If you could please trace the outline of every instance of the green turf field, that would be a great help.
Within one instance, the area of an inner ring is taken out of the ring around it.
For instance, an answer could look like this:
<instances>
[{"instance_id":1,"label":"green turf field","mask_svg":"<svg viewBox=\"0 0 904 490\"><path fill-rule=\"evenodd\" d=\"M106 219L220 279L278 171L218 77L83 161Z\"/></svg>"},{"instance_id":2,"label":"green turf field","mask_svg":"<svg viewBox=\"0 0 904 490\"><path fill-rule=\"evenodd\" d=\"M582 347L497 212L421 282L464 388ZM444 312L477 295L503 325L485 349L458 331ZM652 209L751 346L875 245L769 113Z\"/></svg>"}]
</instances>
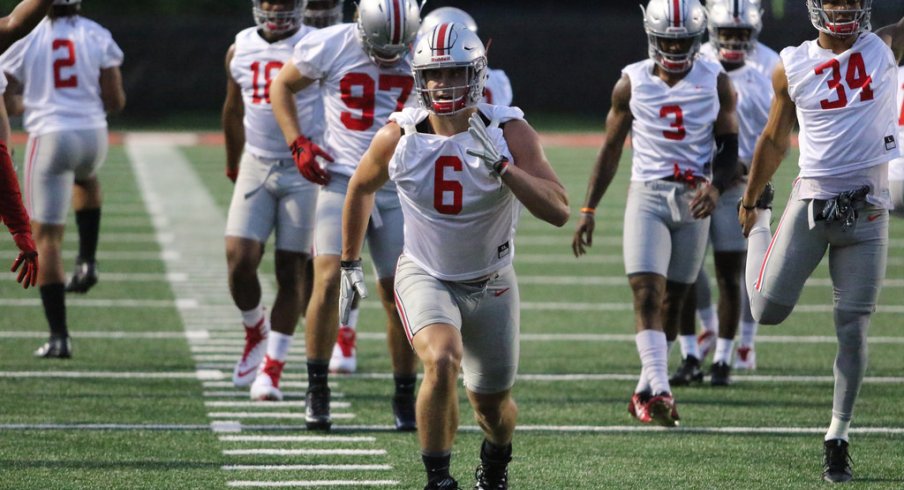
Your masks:
<instances>
[{"instance_id":1,"label":"green turf field","mask_svg":"<svg viewBox=\"0 0 904 490\"><path fill-rule=\"evenodd\" d=\"M335 430L329 438L308 438L301 418L304 386L303 341L299 335L282 384L288 404L247 404L247 394L230 387L231 364L241 351L239 318L226 291L222 230L233 185L223 177L224 150L210 147L173 147L157 141L112 148L101 175L106 197L100 250L101 282L86 296L68 298L68 310L75 357L69 361L35 360L30 354L42 341L46 329L37 291L21 291L8 273L0 276L0 488L220 488L245 482L284 482L324 489L343 481L347 488L421 488L424 484L416 436L390 432L390 368L382 335L382 313L373 298L365 300L359 332L359 375L333 378ZM624 410L639 374L628 285L623 276L620 239L630 162L628 151L610 193L601 201L595 244L588 256L576 261L569 245L596 150L548 148L549 158L568 188L574 216L562 230L525 216L519 229L516 265L523 302L521 376L514 393L521 409L510 472L512 489L680 488L820 488L822 433L831 415L834 338L827 267L821 266L802 296L801 307L782 326L760 328L756 377L737 376L731 388L676 388L683 428L671 431L639 426ZM904 488L904 364L901 314L904 303L904 222L892 221L887 283L871 328L870 363L855 417L852 452L857 487ZM472 485L480 438L465 400L461 398L462 429L454 450L453 473L465 487ZM777 208L783 207L796 166L789 158L777 179ZM261 270L266 298L272 299L274 284L272 259ZM0 233L0 265L12 263L14 246ZM67 269L72 266L76 245L73 221L65 243Z\"/></svg>"}]
</instances>

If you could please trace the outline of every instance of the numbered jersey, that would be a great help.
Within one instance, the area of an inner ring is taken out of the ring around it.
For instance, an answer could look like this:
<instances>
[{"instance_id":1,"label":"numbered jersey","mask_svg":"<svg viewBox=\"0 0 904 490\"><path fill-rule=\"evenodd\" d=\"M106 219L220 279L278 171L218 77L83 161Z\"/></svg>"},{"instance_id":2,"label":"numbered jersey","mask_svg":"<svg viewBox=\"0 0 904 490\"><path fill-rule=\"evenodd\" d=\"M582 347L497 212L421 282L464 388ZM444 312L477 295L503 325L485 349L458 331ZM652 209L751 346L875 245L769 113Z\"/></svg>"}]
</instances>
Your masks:
<instances>
[{"instance_id":1,"label":"numbered jersey","mask_svg":"<svg viewBox=\"0 0 904 490\"><path fill-rule=\"evenodd\" d=\"M357 37L355 24L341 24L316 31L304 37L295 47L292 62L303 76L321 81L326 123L324 135L324 149L336 160L327 167L330 171L351 176L376 132L385 124L392 113L417 103L412 95L414 82L411 72L410 55L406 55L397 65L386 67L375 64L364 51Z\"/></svg>"},{"instance_id":2,"label":"numbered jersey","mask_svg":"<svg viewBox=\"0 0 904 490\"><path fill-rule=\"evenodd\" d=\"M632 142L633 150L632 181L651 181L674 175L676 166L683 173L690 171L699 176L709 177L714 147L714 126L720 107L717 91L717 81L722 66L699 57L686 76L672 88L654 74L654 62L649 59L628 66L621 72L629 77L631 84Z\"/></svg>"},{"instance_id":3,"label":"numbered jersey","mask_svg":"<svg viewBox=\"0 0 904 490\"><path fill-rule=\"evenodd\" d=\"M898 68L898 91L897 100L898 116L899 144L904 144L904 115L904 66ZM904 180L904 156L903 156L892 161L889 165L889 180ZM904 155L904 150L901 154Z\"/></svg>"},{"instance_id":4,"label":"numbered jersey","mask_svg":"<svg viewBox=\"0 0 904 490\"><path fill-rule=\"evenodd\" d=\"M484 90L484 102L488 104L506 106L511 106L513 99L513 92L509 79L503 70L493 69L488 69L488 75Z\"/></svg>"},{"instance_id":5,"label":"numbered jersey","mask_svg":"<svg viewBox=\"0 0 904 490\"><path fill-rule=\"evenodd\" d=\"M242 30L236 37L234 56L230 63L230 73L234 81L241 87L244 109L245 149L258 157L276 159L291 158L291 154L273 114L270 98L270 85L286 61L292 57L294 46L306 35L313 31L312 27L302 26L300 30L291 37L272 43L262 38L257 27ZM322 143L323 123L323 110L319 84L314 84L295 94L299 124L307 137L318 144Z\"/></svg>"},{"instance_id":6,"label":"numbered jersey","mask_svg":"<svg viewBox=\"0 0 904 490\"><path fill-rule=\"evenodd\" d=\"M761 42L757 42L755 48L749 53L744 64L750 66L765 76L771 83L772 75L777 65L781 60L780 56L772 49ZM700 49L701 54L711 60L718 62L718 58L717 53L712 43L705 43Z\"/></svg>"},{"instance_id":7,"label":"numbered jersey","mask_svg":"<svg viewBox=\"0 0 904 490\"><path fill-rule=\"evenodd\" d=\"M737 93L737 111L740 125L739 138L739 159L742 164L749 167L752 160L756 142L763 130L767 122L771 104L773 91L771 81L753 66L745 65L746 66L727 72Z\"/></svg>"},{"instance_id":8,"label":"numbered jersey","mask_svg":"<svg viewBox=\"0 0 904 490\"><path fill-rule=\"evenodd\" d=\"M99 78L101 69L121 66L124 55L113 39L109 31L92 21L79 16L53 20L46 18L27 36L17 42L0 57L0 68L24 84L24 128L33 135L72 129L93 129L106 128L106 114L102 102Z\"/></svg>"},{"instance_id":9,"label":"numbered jersey","mask_svg":"<svg viewBox=\"0 0 904 490\"><path fill-rule=\"evenodd\" d=\"M404 134L398 144L389 165L389 177L396 184L404 217L404 254L432 276L442 280L458 281L478 278L511 264L514 252L514 233L520 211L520 204L508 188L499 181L479 158L466 154L467 149L481 150L479 144L467 131L450 137L418 132L416 126L424 122L428 115L425 109L408 108L389 117L403 128ZM515 164L499 124L515 119L523 119L523 113L517 108L479 104L478 109L490 122L487 130L499 150Z\"/></svg>"},{"instance_id":10,"label":"numbered jersey","mask_svg":"<svg viewBox=\"0 0 904 490\"><path fill-rule=\"evenodd\" d=\"M816 41L808 41L797 47L785 48L781 53L788 81L790 97L796 105L800 131L800 175L805 178L839 176L885 163L899 156L895 109L897 82L897 67L891 49L875 34L867 32L860 35L850 49L838 55L819 47Z\"/></svg>"}]
</instances>

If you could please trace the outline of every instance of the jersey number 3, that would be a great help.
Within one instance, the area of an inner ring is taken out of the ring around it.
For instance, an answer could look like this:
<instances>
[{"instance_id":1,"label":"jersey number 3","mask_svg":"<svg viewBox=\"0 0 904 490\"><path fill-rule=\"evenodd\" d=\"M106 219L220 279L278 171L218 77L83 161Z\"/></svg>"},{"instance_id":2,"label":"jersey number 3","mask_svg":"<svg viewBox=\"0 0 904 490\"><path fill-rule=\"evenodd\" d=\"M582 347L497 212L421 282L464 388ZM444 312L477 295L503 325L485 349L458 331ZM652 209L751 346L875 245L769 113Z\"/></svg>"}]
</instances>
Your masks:
<instances>
[{"instance_id":1,"label":"jersey number 3","mask_svg":"<svg viewBox=\"0 0 904 490\"><path fill-rule=\"evenodd\" d=\"M668 139L671 140L679 141L684 139L686 135L686 130L683 124L683 112L680 106L676 105L668 105L670 106L665 106L660 109L660 118L673 117L674 121L669 125L676 130L672 131L663 131L663 136Z\"/></svg>"},{"instance_id":2,"label":"jersey number 3","mask_svg":"<svg viewBox=\"0 0 904 490\"><path fill-rule=\"evenodd\" d=\"M448 168L455 172L461 172L463 169L463 163L457 156L442 156L435 163L434 186L434 207L440 214L455 215L460 213L462 209L463 187L459 181L453 180L446 180L445 171ZM445 198L448 192L451 194L451 203L447 203Z\"/></svg>"},{"instance_id":3,"label":"jersey number 3","mask_svg":"<svg viewBox=\"0 0 904 490\"><path fill-rule=\"evenodd\" d=\"M53 65L54 83L54 88L73 88L78 86L78 80L77 75L73 74L64 78L62 74L62 69L72 67L76 64L75 45L70 39L55 39L52 43L52 49L55 54L59 50L64 50L64 57L54 59Z\"/></svg>"},{"instance_id":4,"label":"jersey number 3","mask_svg":"<svg viewBox=\"0 0 904 490\"><path fill-rule=\"evenodd\" d=\"M861 52L856 52L851 54L847 67L845 81L850 89L861 89L860 96L861 101L868 101L874 98L871 86L872 79L867 73ZM842 82L840 62L836 59L832 59L815 68L815 74L820 75L830 68L832 72L832 77L827 83L830 90L834 90L838 96L836 100L820 100L821 108L825 110L841 108L847 106L848 98Z\"/></svg>"}]
</instances>

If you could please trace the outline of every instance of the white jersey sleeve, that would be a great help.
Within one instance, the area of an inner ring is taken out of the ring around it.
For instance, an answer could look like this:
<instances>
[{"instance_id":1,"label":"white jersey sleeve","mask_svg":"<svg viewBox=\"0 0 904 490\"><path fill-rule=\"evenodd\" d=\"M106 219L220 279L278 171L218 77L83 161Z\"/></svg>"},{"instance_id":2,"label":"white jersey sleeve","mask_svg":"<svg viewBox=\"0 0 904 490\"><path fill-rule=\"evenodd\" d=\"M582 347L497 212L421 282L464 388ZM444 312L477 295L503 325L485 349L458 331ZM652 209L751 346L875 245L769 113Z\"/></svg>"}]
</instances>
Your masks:
<instances>
[{"instance_id":1,"label":"white jersey sleeve","mask_svg":"<svg viewBox=\"0 0 904 490\"><path fill-rule=\"evenodd\" d=\"M386 124L391 113L416 105L416 98L412 96L414 83L409 54L393 66L381 66L374 63L365 52L356 34L356 24L341 24L319 30L305 37L296 45L291 61L303 76L320 81L325 115L324 150L336 160L327 166L328 171L351 176L377 131Z\"/></svg>"},{"instance_id":2,"label":"white jersey sleeve","mask_svg":"<svg viewBox=\"0 0 904 490\"><path fill-rule=\"evenodd\" d=\"M904 66L898 67L897 94L897 105L896 105L898 117L897 121L899 134L899 145L904 143ZM890 162L889 167L889 180L904 180L904 156ZM904 155L904 149L901 154Z\"/></svg>"},{"instance_id":3,"label":"white jersey sleeve","mask_svg":"<svg viewBox=\"0 0 904 490\"><path fill-rule=\"evenodd\" d=\"M95 129L106 128L106 114L103 106L99 79L101 70L122 65L123 54L108 31L95 22L79 16L54 20L44 19L27 37L22 39L0 59L3 70L24 84L23 102L25 107L24 126L29 133L36 135L76 128L81 129Z\"/></svg>"},{"instance_id":4,"label":"white jersey sleeve","mask_svg":"<svg viewBox=\"0 0 904 490\"><path fill-rule=\"evenodd\" d=\"M622 72L629 77L631 83L632 143L633 150L632 181L651 181L674 175L677 169L680 173L692 172L696 175L708 178L711 172L711 160L714 149L714 125L720 109L717 86L717 81L722 66L699 57L686 77L671 88L653 73L654 62L648 59L628 66Z\"/></svg>"},{"instance_id":5,"label":"white jersey sleeve","mask_svg":"<svg viewBox=\"0 0 904 490\"><path fill-rule=\"evenodd\" d=\"M848 51L838 55L819 47L816 41L808 41L799 46L784 49L781 54L788 81L789 94L796 106L798 121L800 125L800 176L805 178L842 177L848 173L856 173L873 166L884 164L900 155L896 121L897 64L889 47L875 34L867 32L862 34Z\"/></svg>"},{"instance_id":6,"label":"white jersey sleeve","mask_svg":"<svg viewBox=\"0 0 904 490\"><path fill-rule=\"evenodd\" d=\"M773 91L771 80L753 67L745 65L744 67L733 70L728 73L737 94L737 111L740 125L739 138L739 161L748 168L752 161L755 145L767 122L771 104Z\"/></svg>"},{"instance_id":7,"label":"white jersey sleeve","mask_svg":"<svg viewBox=\"0 0 904 490\"><path fill-rule=\"evenodd\" d=\"M748 58L747 63L751 65L755 69L771 80L775 69L781 60L778 53L768 46L758 41L756 46Z\"/></svg>"},{"instance_id":8,"label":"white jersey sleeve","mask_svg":"<svg viewBox=\"0 0 904 490\"><path fill-rule=\"evenodd\" d=\"M488 69L488 75L484 90L484 102L488 104L504 106L510 106L513 101L513 92L510 81L503 70L493 69Z\"/></svg>"},{"instance_id":9,"label":"white jersey sleeve","mask_svg":"<svg viewBox=\"0 0 904 490\"><path fill-rule=\"evenodd\" d=\"M291 58L295 45L305 36L314 30L304 25L297 33L290 37L270 44L261 37L256 27L243 30L236 36L234 56L230 63L230 76L240 86L244 105L245 150L259 157L274 159L291 158L291 153L284 140L273 113L269 95L270 85L287 59ZM323 125L323 111L319 84L313 84L298 92L295 96L299 124L305 135L319 145L322 141Z\"/></svg>"},{"instance_id":10,"label":"white jersey sleeve","mask_svg":"<svg viewBox=\"0 0 904 490\"><path fill-rule=\"evenodd\" d=\"M510 190L492 175L480 159L467 154L466 149L479 149L479 145L468 132L463 132L450 137L415 132L414 127L428 116L426 110L409 108L391 116L405 131L389 164L389 177L397 186L404 218L404 254L432 276L442 280L459 281L479 278L511 264L514 253L514 234L521 206ZM480 104L478 109L490 122L488 132L502 153L512 160L502 129L496 124L524 117L517 108Z\"/></svg>"}]
</instances>

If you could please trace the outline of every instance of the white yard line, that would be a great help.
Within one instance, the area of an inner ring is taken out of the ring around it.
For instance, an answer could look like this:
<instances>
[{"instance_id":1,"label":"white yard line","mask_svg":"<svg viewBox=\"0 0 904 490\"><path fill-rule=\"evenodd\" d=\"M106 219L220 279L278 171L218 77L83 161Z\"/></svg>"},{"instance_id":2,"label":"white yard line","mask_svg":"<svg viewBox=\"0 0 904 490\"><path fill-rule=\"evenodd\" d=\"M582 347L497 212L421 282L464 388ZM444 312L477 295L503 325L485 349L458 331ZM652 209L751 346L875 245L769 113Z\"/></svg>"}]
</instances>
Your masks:
<instances>
[{"instance_id":1,"label":"white yard line","mask_svg":"<svg viewBox=\"0 0 904 490\"><path fill-rule=\"evenodd\" d=\"M207 417L214 418L226 418L245 419L249 418L256 419L264 418L273 419L305 419L305 413L301 412L236 412L229 411L225 412L209 412ZM355 418L355 414L349 413L337 413L333 412L329 415L334 419L351 419ZM265 408L264 406L259 408Z\"/></svg>"},{"instance_id":2,"label":"white yard line","mask_svg":"<svg viewBox=\"0 0 904 490\"><path fill-rule=\"evenodd\" d=\"M197 301L192 299L158 300L114 299L68 298L66 302L67 307L117 308L170 308L187 309L196 308L198 305ZM0 306L11 307L37 307L42 305L40 298L22 299L12 299L6 298L0 300Z\"/></svg>"},{"instance_id":3,"label":"white yard line","mask_svg":"<svg viewBox=\"0 0 904 490\"><path fill-rule=\"evenodd\" d=\"M202 340L209 337L207 330L193 330L191 331L80 331L76 334L78 338L106 339L111 340L128 339L126 340L139 339L155 339L164 340L177 339ZM0 338L47 338L47 332L0 331Z\"/></svg>"},{"instance_id":4,"label":"white yard line","mask_svg":"<svg viewBox=\"0 0 904 490\"><path fill-rule=\"evenodd\" d=\"M225 442L365 442L372 443L376 441L376 438L367 436L335 436L331 435L323 436L273 436L251 435L246 436L242 435L234 435L230 436L221 436L219 440Z\"/></svg>"},{"instance_id":5,"label":"white yard line","mask_svg":"<svg viewBox=\"0 0 904 490\"><path fill-rule=\"evenodd\" d=\"M309 448L283 449L279 448L253 448L249 449L228 449L222 451L224 455L244 456L255 455L301 456L323 456L327 455L336 456L372 456L385 455L386 451L382 449L331 449Z\"/></svg>"},{"instance_id":6,"label":"white yard line","mask_svg":"<svg viewBox=\"0 0 904 490\"><path fill-rule=\"evenodd\" d=\"M166 274L160 273L115 273L102 271L101 274L101 280L104 282L133 282L142 283L161 282L165 283L170 282L184 282L188 280L187 274L178 272ZM13 279L17 276L13 273L1 273L0 280L4 275L9 279ZM104 239L108 239L105 234Z\"/></svg>"},{"instance_id":7,"label":"white yard line","mask_svg":"<svg viewBox=\"0 0 904 490\"><path fill-rule=\"evenodd\" d=\"M247 401L205 401L205 406L209 408L252 408L259 409L288 407L305 408L305 401L255 401L249 400ZM332 401L330 405L333 408L350 408L350 402L342 402Z\"/></svg>"},{"instance_id":8,"label":"white yard line","mask_svg":"<svg viewBox=\"0 0 904 490\"><path fill-rule=\"evenodd\" d=\"M519 285L554 285L577 286L616 286L628 287L628 280L626 276L595 276L583 277L579 276L545 275L518 275L518 281ZM812 278L807 280L805 287L832 287L832 283L831 279L825 278ZM904 287L904 279L900 279L886 278L883 283L883 288L900 288Z\"/></svg>"},{"instance_id":9,"label":"white yard line","mask_svg":"<svg viewBox=\"0 0 904 490\"><path fill-rule=\"evenodd\" d=\"M232 487L245 487L252 488L256 487L267 488L282 488L327 487L353 487L357 488L368 487L375 487L396 486L401 482L394 480L294 480L286 481L231 481L227 482L227 486Z\"/></svg>"},{"instance_id":10,"label":"white yard line","mask_svg":"<svg viewBox=\"0 0 904 490\"><path fill-rule=\"evenodd\" d=\"M220 468L226 471L384 471L391 470L393 466L386 464L310 464L288 465L225 465Z\"/></svg>"}]
</instances>

